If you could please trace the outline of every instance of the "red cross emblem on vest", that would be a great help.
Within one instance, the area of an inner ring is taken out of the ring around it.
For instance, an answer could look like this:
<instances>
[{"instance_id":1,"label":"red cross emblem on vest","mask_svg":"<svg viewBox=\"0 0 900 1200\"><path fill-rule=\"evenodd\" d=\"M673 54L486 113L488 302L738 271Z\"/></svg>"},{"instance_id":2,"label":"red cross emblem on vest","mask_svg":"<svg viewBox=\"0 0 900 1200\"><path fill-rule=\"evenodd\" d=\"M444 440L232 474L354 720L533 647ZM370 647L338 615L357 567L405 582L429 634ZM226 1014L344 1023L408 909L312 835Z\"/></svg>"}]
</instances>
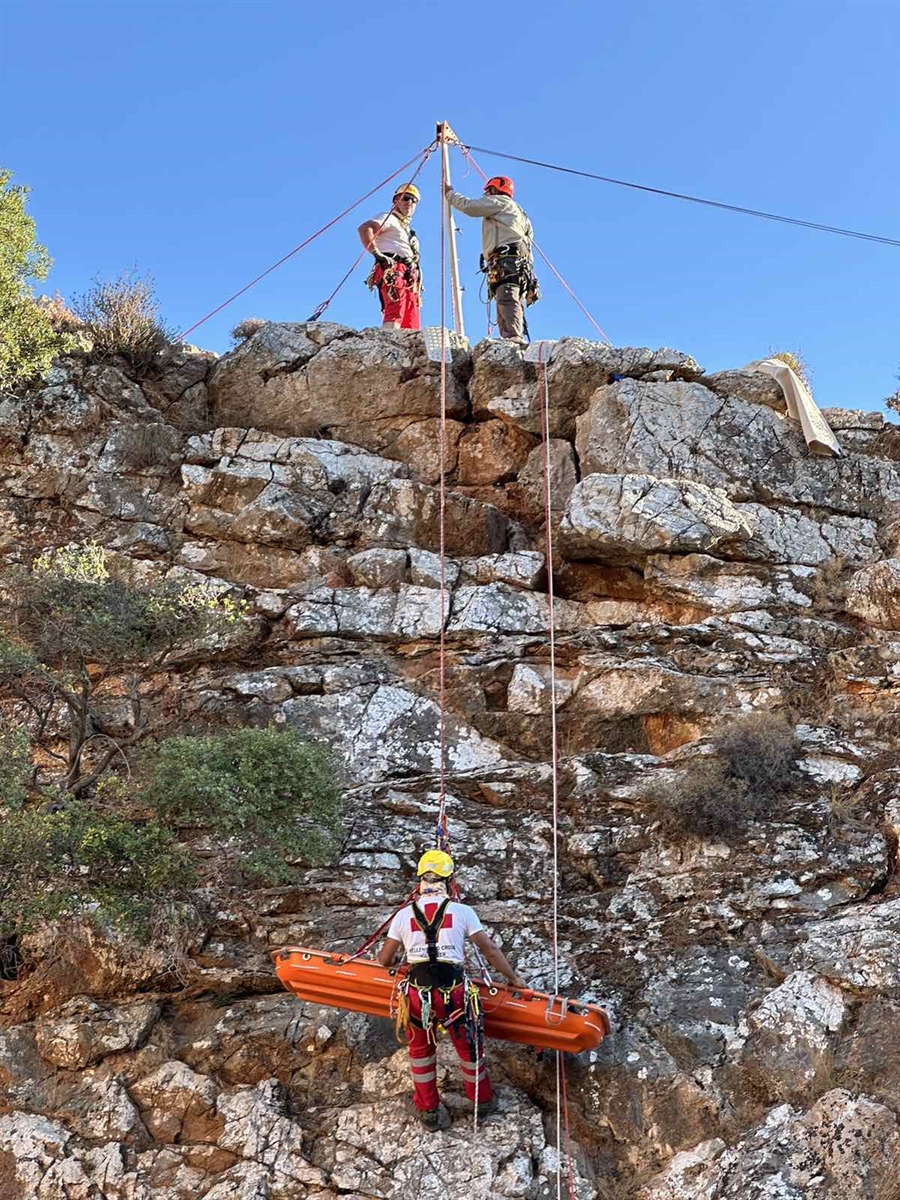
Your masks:
<instances>
[{"instance_id":1,"label":"red cross emblem on vest","mask_svg":"<svg viewBox=\"0 0 900 1200\"><path fill-rule=\"evenodd\" d=\"M426 918L429 922L433 921L436 913L439 907L438 903L430 903L420 906ZM449 911L445 911L443 919L441 923L441 929L448 929L453 928L453 916ZM411 930L414 932L422 932L421 928L413 915L411 915Z\"/></svg>"}]
</instances>

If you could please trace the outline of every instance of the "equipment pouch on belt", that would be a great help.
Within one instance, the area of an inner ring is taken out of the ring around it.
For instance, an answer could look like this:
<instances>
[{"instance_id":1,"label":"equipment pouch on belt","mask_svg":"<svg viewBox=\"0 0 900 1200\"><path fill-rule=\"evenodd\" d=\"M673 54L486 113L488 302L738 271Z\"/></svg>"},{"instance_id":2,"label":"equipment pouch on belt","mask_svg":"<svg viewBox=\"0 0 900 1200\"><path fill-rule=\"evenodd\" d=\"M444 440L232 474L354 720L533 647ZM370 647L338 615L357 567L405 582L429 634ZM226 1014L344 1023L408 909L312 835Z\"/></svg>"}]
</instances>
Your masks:
<instances>
[{"instance_id":1,"label":"equipment pouch on belt","mask_svg":"<svg viewBox=\"0 0 900 1200\"><path fill-rule=\"evenodd\" d=\"M482 254L480 261L480 270L486 274L488 287L488 300L493 299L498 289L505 284L514 284L520 287L522 300L525 306L533 305L540 297L539 285L530 259L519 254L518 243L500 247L490 254L486 262Z\"/></svg>"},{"instance_id":2,"label":"equipment pouch on belt","mask_svg":"<svg viewBox=\"0 0 900 1200\"><path fill-rule=\"evenodd\" d=\"M423 962L414 964L410 967L408 976L410 983L417 988L434 988L447 989L456 987L463 982L464 975L462 967L450 962L440 961L436 963Z\"/></svg>"}]
</instances>

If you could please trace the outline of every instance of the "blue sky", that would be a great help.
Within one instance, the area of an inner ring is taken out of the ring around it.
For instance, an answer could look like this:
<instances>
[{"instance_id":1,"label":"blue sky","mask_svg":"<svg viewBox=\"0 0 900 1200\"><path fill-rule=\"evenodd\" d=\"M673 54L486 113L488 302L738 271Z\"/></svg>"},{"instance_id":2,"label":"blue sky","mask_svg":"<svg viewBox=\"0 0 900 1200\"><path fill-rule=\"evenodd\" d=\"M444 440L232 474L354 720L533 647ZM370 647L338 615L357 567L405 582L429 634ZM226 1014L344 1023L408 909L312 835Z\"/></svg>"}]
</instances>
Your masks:
<instances>
[{"instance_id":1,"label":"blue sky","mask_svg":"<svg viewBox=\"0 0 900 1200\"><path fill-rule=\"evenodd\" d=\"M634 181L831 224L900 238L900 105L897 84L900 6L879 0L822 2L717 0L521 3L286 2L5 0L0 19L3 61L0 101L1 161L34 190L29 207L56 262L45 289L69 296L132 265L154 276L165 319L185 329L428 143L437 119L447 119L466 142ZM483 157L483 168L512 175L544 249L616 345L676 346L712 370L735 367L777 349L801 350L811 366L819 404L876 409L900 373L900 250L744 217ZM356 224L387 205L388 188L194 333L189 340L223 353L231 326L246 316L302 321L329 293L357 254ZM423 171L424 198L416 219L427 275L425 321L438 321L438 159ZM589 323L544 269L544 299L529 313L533 337L592 336ZM460 246L469 337L482 335L485 312L478 302L478 223L461 217ZM357 327L376 322L377 308L358 271L331 305L329 318ZM454 181L461 190L481 190L454 153Z\"/></svg>"}]
</instances>

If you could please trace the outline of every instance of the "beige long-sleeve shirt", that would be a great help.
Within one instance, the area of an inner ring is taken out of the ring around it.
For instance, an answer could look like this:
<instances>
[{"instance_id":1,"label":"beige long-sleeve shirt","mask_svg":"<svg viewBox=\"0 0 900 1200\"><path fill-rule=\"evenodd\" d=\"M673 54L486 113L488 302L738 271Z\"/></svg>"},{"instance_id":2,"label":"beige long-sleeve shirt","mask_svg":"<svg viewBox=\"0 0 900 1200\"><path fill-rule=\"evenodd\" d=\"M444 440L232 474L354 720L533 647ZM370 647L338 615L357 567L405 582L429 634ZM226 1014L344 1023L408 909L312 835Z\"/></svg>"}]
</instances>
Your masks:
<instances>
[{"instance_id":1,"label":"beige long-sleeve shirt","mask_svg":"<svg viewBox=\"0 0 900 1200\"><path fill-rule=\"evenodd\" d=\"M483 218L482 229L482 241L483 253L485 258L499 246L512 242L523 243L522 252L530 259L532 255L531 244L534 233L530 220L521 208L511 199L503 195L468 198L459 193L453 192L448 197L451 206L469 216Z\"/></svg>"}]
</instances>

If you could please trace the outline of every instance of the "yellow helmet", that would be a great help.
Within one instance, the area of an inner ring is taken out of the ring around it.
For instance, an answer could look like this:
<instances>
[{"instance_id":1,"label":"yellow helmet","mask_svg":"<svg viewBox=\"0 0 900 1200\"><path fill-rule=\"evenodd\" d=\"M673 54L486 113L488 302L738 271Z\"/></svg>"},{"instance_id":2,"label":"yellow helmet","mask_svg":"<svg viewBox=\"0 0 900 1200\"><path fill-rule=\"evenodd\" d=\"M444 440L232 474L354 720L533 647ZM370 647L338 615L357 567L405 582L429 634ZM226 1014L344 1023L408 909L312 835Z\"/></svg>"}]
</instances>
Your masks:
<instances>
[{"instance_id":1,"label":"yellow helmet","mask_svg":"<svg viewBox=\"0 0 900 1200\"><path fill-rule=\"evenodd\" d=\"M400 195L407 194L412 195L418 202L420 199L420 193L418 188L413 184L411 183L397 188L394 194L394 198Z\"/></svg>"},{"instance_id":2,"label":"yellow helmet","mask_svg":"<svg viewBox=\"0 0 900 1200\"><path fill-rule=\"evenodd\" d=\"M418 862L417 876L421 876L428 872L433 872L442 878L448 878L453 874L454 864L450 855L438 849L431 849L424 853Z\"/></svg>"}]
</instances>

